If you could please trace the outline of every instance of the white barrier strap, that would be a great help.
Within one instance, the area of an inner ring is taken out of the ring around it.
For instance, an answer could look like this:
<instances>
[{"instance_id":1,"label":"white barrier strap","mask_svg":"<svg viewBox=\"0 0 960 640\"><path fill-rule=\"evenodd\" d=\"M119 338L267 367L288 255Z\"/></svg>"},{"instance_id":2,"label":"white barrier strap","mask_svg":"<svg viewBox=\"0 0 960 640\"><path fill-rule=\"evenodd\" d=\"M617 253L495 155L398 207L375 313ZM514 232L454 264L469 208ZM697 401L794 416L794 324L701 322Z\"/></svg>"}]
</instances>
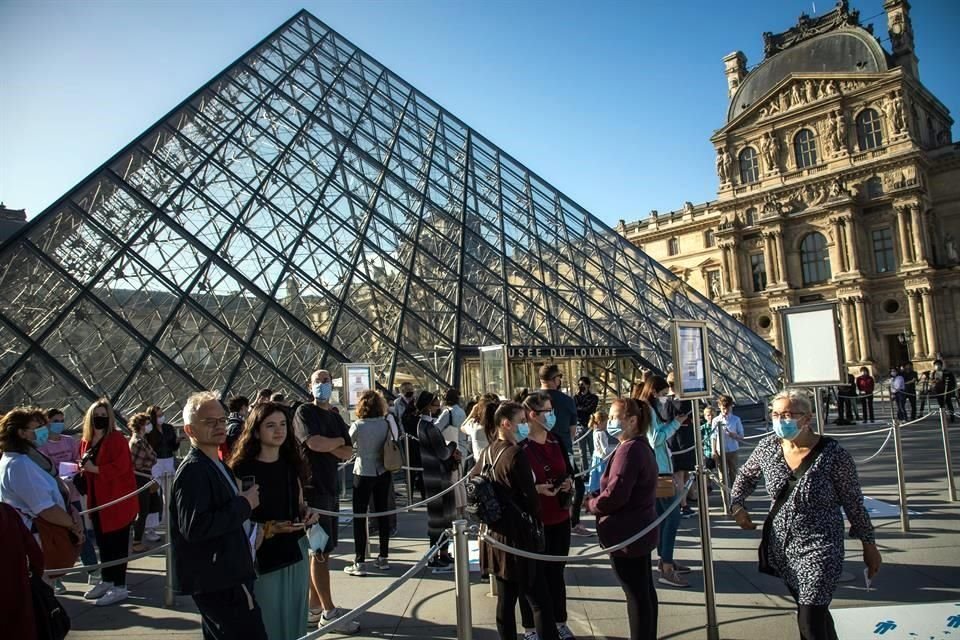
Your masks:
<instances>
[{"instance_id":1,"label":"white barrier strap","mask_svg":"<svg viewBox=\"0 0 960 640\"><path fill-rule=\"evenodd\" d=\"M62 569L48 569L44 571L45 575L55 575L58 577L71 574L84 573L120 565L135 560L155 554L156 552L165 550L171 543L168 542L143 552L131 555L125 558L108 562L91 565L85 565Z\"/></svg>"},{"instance_id":2,"label":"white barrier strap","mask_svg":"<svg viewBox=\"0 0 960 640\"><path fill-rule=\"evenodd\" d=\"M150 488L154 484L159 484L155 478L133 492L102 505L98 505L79 512L80 516L100 511L114 505L118 504L127 500Z\"/></svg>"}]
</instances>

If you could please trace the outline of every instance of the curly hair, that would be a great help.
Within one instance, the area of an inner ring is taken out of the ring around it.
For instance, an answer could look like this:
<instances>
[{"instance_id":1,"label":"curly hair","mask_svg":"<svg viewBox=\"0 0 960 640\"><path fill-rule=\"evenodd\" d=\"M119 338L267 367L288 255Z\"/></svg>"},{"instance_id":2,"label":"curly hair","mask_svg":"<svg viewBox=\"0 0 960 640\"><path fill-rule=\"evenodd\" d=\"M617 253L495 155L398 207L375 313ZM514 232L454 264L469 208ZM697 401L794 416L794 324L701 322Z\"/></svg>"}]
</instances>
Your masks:
<instances>
[{"instance_id":1,"label":"curly hair","mask_svg":"<svg viewBox=\"0 0 960 640\"><path fill-rule=\"evenodd\" d=\"M151 415L147 412L140 412L131 417L128 423L132 431L138 435L142 435L143 431L148 423L152 423Z\"/></svg>"},{"instance_id":2,"label":"curly hair","mask_svg":"<svg viewBox=\"0 0 960 640\"><path fill-rule=\"evenodd\" d=\"M381 417L385 416L387 412L387 407L386 402L382 395L377 390L365 390L359 395L355 412L358 419Z\"/></svg>"},{"instance_id":3,"label":"curly hair","mask_svg":"<svg viewBox=\"0 0 960 640\"><path fill-rule=\"evenodd\" d=\"M235 469L240 464L248 461L255 460L260 453L262 446L259 434L259 429L267 418L277 413L283 415L286 422L286 437L280 447L279 457L295 470L297 476L303 484L307 484L307 468L305 464L298 444L288 417L287 409L284 405L273 402L263 402L253 407L244 424L242 433L234 448L228 464L231 469Z\"/></svg>"}]
</instances>

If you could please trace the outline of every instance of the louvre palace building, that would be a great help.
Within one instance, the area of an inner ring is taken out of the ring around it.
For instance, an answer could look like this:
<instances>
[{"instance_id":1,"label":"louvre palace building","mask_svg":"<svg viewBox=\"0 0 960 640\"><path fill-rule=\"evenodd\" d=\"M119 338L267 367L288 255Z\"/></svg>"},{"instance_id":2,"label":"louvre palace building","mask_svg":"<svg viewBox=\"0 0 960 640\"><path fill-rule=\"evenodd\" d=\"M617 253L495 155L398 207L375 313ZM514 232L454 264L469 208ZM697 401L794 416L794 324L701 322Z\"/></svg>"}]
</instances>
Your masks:
<instances>
[{"instance_id":1,"label":"louvre palace building","mask_svg":"<svg viewBox=\"0 0 960 640\"><path fill-rule=\"evenodd\" d=\"M960 362L960 147L952 142L950 112L922 83L907 0L888 0L884 3L889 39L861 25L858 13L841 0L832 11L815 19L802 14L796 25L780 33L764 33L764 59L749 71L745 55L738 51L723 58L730 96L726 122L711 136L719 182L716 200L667 213L652 212L643 220L619 223L618 230L649 255L777 348L783 350L782 309L817 302L837 303L846 363L852 373L865 364L876 372L910 360L925 370L937 356L956 367Z\"/></svg>"}]
</instances>

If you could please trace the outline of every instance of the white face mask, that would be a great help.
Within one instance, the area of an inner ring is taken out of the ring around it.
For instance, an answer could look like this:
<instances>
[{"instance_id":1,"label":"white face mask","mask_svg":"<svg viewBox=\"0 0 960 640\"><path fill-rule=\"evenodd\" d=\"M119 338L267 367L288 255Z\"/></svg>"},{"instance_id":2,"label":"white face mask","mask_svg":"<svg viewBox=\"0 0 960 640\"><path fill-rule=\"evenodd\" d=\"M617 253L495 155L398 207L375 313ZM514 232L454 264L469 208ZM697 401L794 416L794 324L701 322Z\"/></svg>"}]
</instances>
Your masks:
<instances>
[{"instance_id":1,"label":"white face mask","mask_svg":"<svg viewBox=\"0 0 960 640\"><path fill-rule=\"evenodd\" d=\"M164 416L160 416L157 418L157 422L158 426L162 426L163 425L165 421L165 417Z\"/></svg>"},{"instance_id":2,"label":"white face mask","mask_svg":"<svg viewBox=\"0 0 960 640\"><path fill-rule=\"evenodd\" d=\"M152 432L153 428L153 426L151 423L147 423L144 429L144 434L148 434Z\"/></svg>"}]
</instances>

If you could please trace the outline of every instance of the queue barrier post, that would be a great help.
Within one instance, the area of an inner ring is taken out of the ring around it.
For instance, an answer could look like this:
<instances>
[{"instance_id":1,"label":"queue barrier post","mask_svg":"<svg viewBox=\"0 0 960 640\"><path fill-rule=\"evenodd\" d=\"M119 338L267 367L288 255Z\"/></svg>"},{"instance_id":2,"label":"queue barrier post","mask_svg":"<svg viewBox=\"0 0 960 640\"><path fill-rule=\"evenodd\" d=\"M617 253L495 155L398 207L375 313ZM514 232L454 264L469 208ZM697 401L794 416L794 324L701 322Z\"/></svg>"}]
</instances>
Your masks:
<instances>
[{"instance_id":1,"label":"queue barrier post","mask_svg":"<svg viewBox=\"0 0 960 640\"><path fill-rule=\"evenodd\" d=\"M710 525L708 479L706 472L702 434L694 419L694 427L697 467L698 515L701 533L701 546L705 599L707 640L720 640L716 606L714 568L712 554L712 541ZM693 399L692 404L694 417L699 415L699 400Z\"/></svg>"},{"instance_id":2,"label":"queue barrier post","mask_svg":"<svg viewBox=\"0 0 960 640\"><path fill-rule=\"evenodd\" d=\"M902 442L900 427L900 420L895 418L893 421L893 428L898 489L901 530L906 533L910 530L903 459Z\"/></svg>"},{"instance_id":3,"label":"queue barrier post","mask_svg":"<svg viewBox=\"0 0 960 640\"><path fill-rule=\"evenodd\" d=\"M407 505L413 504L412 483L411 460L410 456L409 435L405 433L403 438L404 444L405 475L406 485Z\"/></svg>"},{"instance_id":4,"label":"queue barrier post","mask_svg":"<svg viewBox=\"0 0 960 640\"><path fill-rule=\"evenodd\" d=\"M453 522L455 555L455 587L457 626L457 640L472 640L472 619L469 566L469 541L467 533L467 520L461 519Z\"/></svg>"},{"instance_id":5,"label":"queue barrier post","mask_svg":"<svg viewBox=\"0 0 960 640\"><path fill-rule=\"evenodd\" d=\"M164 603L165 607L173 607L175 603L173 584L174 575L173 550L171 530L171 520L169 506L172 502L172 486L173 474L165 473L162 476L163 505L167 512L163 518L167 544L165 551L165 570Z\"/></svg>"},{"instance_id":6,"label":"queue barrier post","mask_svg":"<svg viewBox=\"0 0 960 640\"><path fill-rule=\"evenodd\" d=\"M957 493L951 453L951 449L948 426L947 412L942 406L939 410L939 414L943 443L945 458L947 478L947 487L949 499L952 502L957 501Z\"/></svg>"}]
</instances>

